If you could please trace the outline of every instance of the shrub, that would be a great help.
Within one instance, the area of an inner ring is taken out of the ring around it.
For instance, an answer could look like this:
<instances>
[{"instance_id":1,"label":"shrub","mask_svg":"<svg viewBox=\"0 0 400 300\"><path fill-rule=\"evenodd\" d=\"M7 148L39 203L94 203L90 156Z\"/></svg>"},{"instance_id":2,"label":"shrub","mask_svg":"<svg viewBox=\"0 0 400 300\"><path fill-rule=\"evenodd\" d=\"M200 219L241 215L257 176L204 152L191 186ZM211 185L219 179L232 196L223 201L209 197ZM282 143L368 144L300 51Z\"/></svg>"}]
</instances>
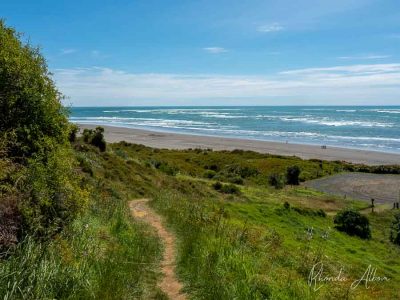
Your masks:
<instances>
[{"instance_id":1,"label":"shrub","mask_svg":"<svg viewBox=\"0 0 400 300\"><path fill-rule=\"evenodd\" d=\"M222 187L222 186L221 182L217 182L212 185L215 190L220 191Z\"/></svg>"},{"instance_id":2,"label":"shrub","mask_svg":"<svg viewBox=\"0 0 400 300\"><path fill-rule=\"evenodd\" d=\"M69 130L69 141L72 143L76 141L77 134L79 130L79 127L77 125L73 124L71 124Z\"/></svg>"},{"instance_id":3,"label":"shrub","mask_svg":"<svg viewBox=\"0 0 400 300\"><path fill-rule=\"evenodd\" d=\"M221 192L227 194L238 194L236 195L240 194L240 190L236 185L232 184L225 184L227 185L223 185L221 189Z\"/></svg>"},{"instance_id":4,"label":"shrub","mask_svg":"<svg viewBox=\"0 0 400 300\"><path fill-rule=\"evenodd\" d=\"M268 181L269 185L273 186L276 189L282 189L284 186L284 180L282 175L274 173L269 176Z\"/></svg>"},{"instance_id":5,"label":"shrub","mask_svg":"<svg viewBox=\"0 0 400 300\"><path fill-rule=\"evenodd\" d=\"M92 133L93 131L89 129L85 128L83 131L82 135L83 137L84 142L89 143L91 139Z\"/></svg>"},{"instance_id":6,"label":"shrub","mask_svg":"<svg viewBox=\"0 0 400 300\"><path fill-rule=\"evenodd\" d=\"M352 236L357 236L363 239L367 239L371 238L371 234L368 217L362 215L358 212L353 210L345 210L340 212L336 215L334 219L335 227L340 231L342 231Z\"/></svg>"},{"instance_id":7,"label":"shrub","mask_svg":"<svg viewBox=\"0 0 400 300\"><path fill-rule=\"evenodd\" d=\"M48 155L46 164L41 163L42 159L36 160L30 158L28 167L21 180L22 181L24 197L20 200L19 208L22 214L23 228L28 233L33 233L39 236L44 237L59 232L64 226L74 219L77 214L86 206L88 197L88 192L81 187L81 179L76 170L75 162L72 158L71 150L64 148L60 148Z\"/></svg>"},{"instance_id":8,"label":"shrub","mask_svg":"<svg viewBox=\"0 0 400 300\"><path fill-rule=\"evenodd\" d=\"M150 159L150 160L146 162L146 165L154 167L156 169L157 169L166 174L172 176L176 175L179 171L179 169L175 167L169 165L168 163L154 159Z\"/></svg>"},{"instance_id":9,"label":"shrub","mask_svg":"<svg viewBox=\"0 0 400 300\"><path fill-rule=\"evenodd\" d=\"M40 54L38 49L22 43L18 34L12 29L5 26L3 21L0 21L0 114L1 156L19 167L12 171L7 178L0 178L0 188L5 182L13 188L0 195L2 203L5 199L14 199L1 209L4 213L0 216L3 222L1 226L8 228L7 235L13 240L12 236L17 232L21 237L31 233L41 238L45 238L59 231L76 216L86 203L87 197L87 192L82 186L81 178L76 170L75 160L73 156L68 142L71 131L71 127L67 119L67 111L62 107L61 102L62 97L56 88L50 76L45 60ZM1 241L3 245L7 246L8 241ZM17 222L12 223L10 218Z\"/></svg>"},{"instance_id":10,"label":"shrub","mask_svg":"<svg viewBox=\"0 0 400 300\"><path fill-rule=\"evenodd\" d=\"M247 166L243 166L236 164L232 164L234 165L229 165L224 168L223 173L229 174L233 174L239 176L243 178L246 178L258 175L259 174L258 170L252 167Z\"/></svg>"},{"instance_id":11,"label":"shrub","mask_svg":"<svg viewBox=\"0 0 400 300\"><path fill-rule=\"evenodd\" d=\"M94 134L91 141L91 144L97 147L103 152L106 150L106 141L105 143L103 132L104 134L104 128L102 127L96 127Z\"/></svg>"},{"instance_id":12,"label":"shrub","mask_svg":"<svg viewBox=\"0 0 400 300\"><path fill-rule=\"evenodd\" d=\"M18 199L16 195L9 195L0 198L0 259L1 257L1 252L5 252L8 248L15 245L18 241L18 230L20 229L21 217L17 207L18 203Z\"/></svg>"},{"instance_id":13,"label":"shrub","mask_svg":"<svg viewBox=\"0 0 400 300\"><path fill-rule=\"evenodd\" d=\"M205 169L207 169L217 172L219 169L218 165L214 164L210 164L212 165L207 165L206 164Z\"/></svg>"},{"instance_id":14,"label":"shrub","mask_svg":"<svg viewBox=\"0 0 400 300\"><path fill-rule=\"evenodd\" d=\"M68 140L68 127L67 112L61 105L62 96L57 90L48 70L45 60L37 48L33 48L28 44L23 44L20 40L20 35L16 33L14 29L6 27L4 22L0 20L0 114L0 132L7 133L12 133L9 138L8 156L20 160L24 160L38 153L46 153L52 150L57 144L65 144Z\"/></svg>"},{"instance_id":15,"label":"shrub","mask_svg":"<svg viewBox=\"0 0 400 300\"><path fill-rule=\"evenodd\" d=\"M203 177L210 179L214 178L216 174L216 172L212 170L208 170L204 172Z\"/></svg>"},{"instance_id":16,"label":"shrub","mask_svg":"<svg viewBox=\"0 0 400 300\"><path fill-rule=\"evenodd\" d=\"M173 167L169 165L166 163L162 163L159 168L159 170L166 174L171 176L175 176L178 172L179 170L175 167Z\"/></svg>"},{"instance_id":17,"label":"shrub","mask_svg":"<svg viewBox=\"0 0 400 300\"><path fill-rule=\"evenodd\" d=\"M94 146L99 148L100 151L103 152L106 150L106 143L104 139L104 128L99 126L94 130L88 129L84 129L82 136L83 135L84 142L89 143Z\"/></svg>"},{"instance_id":18,"label":"shrub","mask_svg":"<svg viewBox=\"0 0 400 300\"><path fill-rule=\"evenodd\" d=\"M244 182L243 178L239 176L234 176L226 178L228 182L235 184L240 184L241 186Z\"/></svg>"},{"instance_id":19,"label":"shrub","mask_svg":"<svg viewBox=\"0 0 400 300\"><path fill-rule=\"evenodd\" d=\"M287 184L294 185L299 185L299 176L301 172L300 168L297 166L290 166L292 167L288 167L286 173L286 178Z\"/></svg>"},{"instance_id":20,"label":"shrub","mask_svg":"<svg viewBox=\"0 0 400 300\"><path fill-rule=\"evenodd\" d=\"M391 226L390 238L391 242L395 244L400 246L400 213L399 213L394 216L394 219Z\"/></svg>"},{"instance_id":21,"label":"shrub","mask_svg":"<svg viewBox=\"0 0 400 300\"><path fill-rule=\"evenodd\" d=\"M229 194L235 194L239 195L241 193L239 188L236 185L232 184L223 184L219 182L217 182L213 184L213 188L218 191L222 193Z\"/></svg>"},{"instance_id":22,"label":"shrub","mask_svg":"<svg viewBox=\"0 0 400 300\"><path fill-rule=\"evenodd\" d=\"M284 203L284 208L287 210L291 209L290 208L290 202L289 204L286 200Z\"/></svg>"}]
</instances>

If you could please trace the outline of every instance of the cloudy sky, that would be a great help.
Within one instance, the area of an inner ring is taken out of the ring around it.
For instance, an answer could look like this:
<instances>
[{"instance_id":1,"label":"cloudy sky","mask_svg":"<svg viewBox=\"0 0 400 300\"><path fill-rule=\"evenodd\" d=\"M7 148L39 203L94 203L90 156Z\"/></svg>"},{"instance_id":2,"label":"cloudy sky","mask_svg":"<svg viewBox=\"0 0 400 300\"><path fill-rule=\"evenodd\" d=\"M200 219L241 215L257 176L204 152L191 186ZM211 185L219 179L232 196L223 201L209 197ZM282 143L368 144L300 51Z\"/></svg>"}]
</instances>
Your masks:
<instances>
[{"instance_id":1,"label":"cloudy sky","mask_svg":"<svg viewBox=\"0 0 400 300\"><path fill-rule=\"evenodd\" d=\"M298 0L260 1L212 0L186 1L120 0L20 1L0 1L0 16L11 26L24 33L24 38L41 47L60 90L68 97L65 103L78 106L121 105L356 105L400 105L400 2L396 0Z\"/></svg>"}]
</instances>

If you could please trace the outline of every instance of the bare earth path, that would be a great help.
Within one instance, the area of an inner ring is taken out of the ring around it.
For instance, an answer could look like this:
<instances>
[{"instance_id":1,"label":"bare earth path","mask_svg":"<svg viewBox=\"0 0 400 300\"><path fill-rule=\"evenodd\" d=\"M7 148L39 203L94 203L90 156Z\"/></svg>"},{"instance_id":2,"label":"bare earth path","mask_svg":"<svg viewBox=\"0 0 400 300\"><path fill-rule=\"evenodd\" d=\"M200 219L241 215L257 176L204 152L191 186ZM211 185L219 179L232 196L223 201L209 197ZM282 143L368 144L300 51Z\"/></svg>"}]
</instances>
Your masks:
<instances>
[{"instance_id":1,"label":"bare earth path","mask_svg":"<svg viewBox=\"0 0 400 300\"><path fill-rule=\"evenodd\" d=\"M155 228L160 238L163 240L165 247L164 255L161 264L162 272L164 275L162 281L159 285L160 289L171 299L183 300L186 299L186 294L181 293L182 285L178 280L175 274L175 269L176 239L174 235L163 226L161 217L147 205L148 199L137 199L129 202L129 207L134 218L145 222Z\"/></svg>"}]
</instances>

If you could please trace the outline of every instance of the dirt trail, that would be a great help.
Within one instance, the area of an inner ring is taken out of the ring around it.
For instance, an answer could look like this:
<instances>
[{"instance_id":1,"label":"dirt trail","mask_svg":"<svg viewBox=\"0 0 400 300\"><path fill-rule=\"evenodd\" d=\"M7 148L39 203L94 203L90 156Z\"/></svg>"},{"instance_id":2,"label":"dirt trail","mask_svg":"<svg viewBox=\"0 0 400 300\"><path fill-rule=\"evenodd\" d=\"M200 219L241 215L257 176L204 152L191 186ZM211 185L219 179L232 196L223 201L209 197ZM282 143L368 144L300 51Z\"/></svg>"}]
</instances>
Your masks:
<instances>
[{"instance_id":1,"label":"dirt trail","mask_svg":"<svg viewBox=\"0 0 400 300\"><path fill-rule=\"evenodd\" d=\"M159 287L170 299L177 300L184 300L187 298L185 294L181 293L182 285L178 280L175 274L175 269L176 239L174 235L163 226L161 217L148 206L148 199L139 199L128 202L132 214L135 218L143 221L155 228L160 238L163 240L165 247L164 255L161 264L162 272L164 275Z\"/></svg>"}]
</instances>

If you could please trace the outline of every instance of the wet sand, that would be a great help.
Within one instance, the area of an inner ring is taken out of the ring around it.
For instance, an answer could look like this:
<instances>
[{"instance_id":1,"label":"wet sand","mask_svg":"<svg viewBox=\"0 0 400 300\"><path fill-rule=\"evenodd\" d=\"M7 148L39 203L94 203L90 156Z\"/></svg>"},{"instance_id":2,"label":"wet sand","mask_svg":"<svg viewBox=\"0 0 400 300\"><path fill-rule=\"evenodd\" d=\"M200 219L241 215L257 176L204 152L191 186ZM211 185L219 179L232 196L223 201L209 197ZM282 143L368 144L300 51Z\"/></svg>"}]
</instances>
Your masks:
<instances>
[{"instance_id":1,"label":"wet sand","mask_svg":"<svg viewBox=\"0 0 400 300\"><path fill-rule=\"evenodd\" d=\"M327 149L323 149L319 146L287 143L229 138L215 137L185 134L172 133L108 126L102 126L105 130L105 139L109 142L115 142L124 141L138 144L142 144L150 147L170 149L209 148L216 150L230 150L239 149L288 156L297 156L306 159L338 160L371 165L377 165L400 164L400 154L395 154L382 152L331 147L328 146ZM79 124L81 129L88 128L94 128L98 125Z\"/></svg>"}]
</instances>

